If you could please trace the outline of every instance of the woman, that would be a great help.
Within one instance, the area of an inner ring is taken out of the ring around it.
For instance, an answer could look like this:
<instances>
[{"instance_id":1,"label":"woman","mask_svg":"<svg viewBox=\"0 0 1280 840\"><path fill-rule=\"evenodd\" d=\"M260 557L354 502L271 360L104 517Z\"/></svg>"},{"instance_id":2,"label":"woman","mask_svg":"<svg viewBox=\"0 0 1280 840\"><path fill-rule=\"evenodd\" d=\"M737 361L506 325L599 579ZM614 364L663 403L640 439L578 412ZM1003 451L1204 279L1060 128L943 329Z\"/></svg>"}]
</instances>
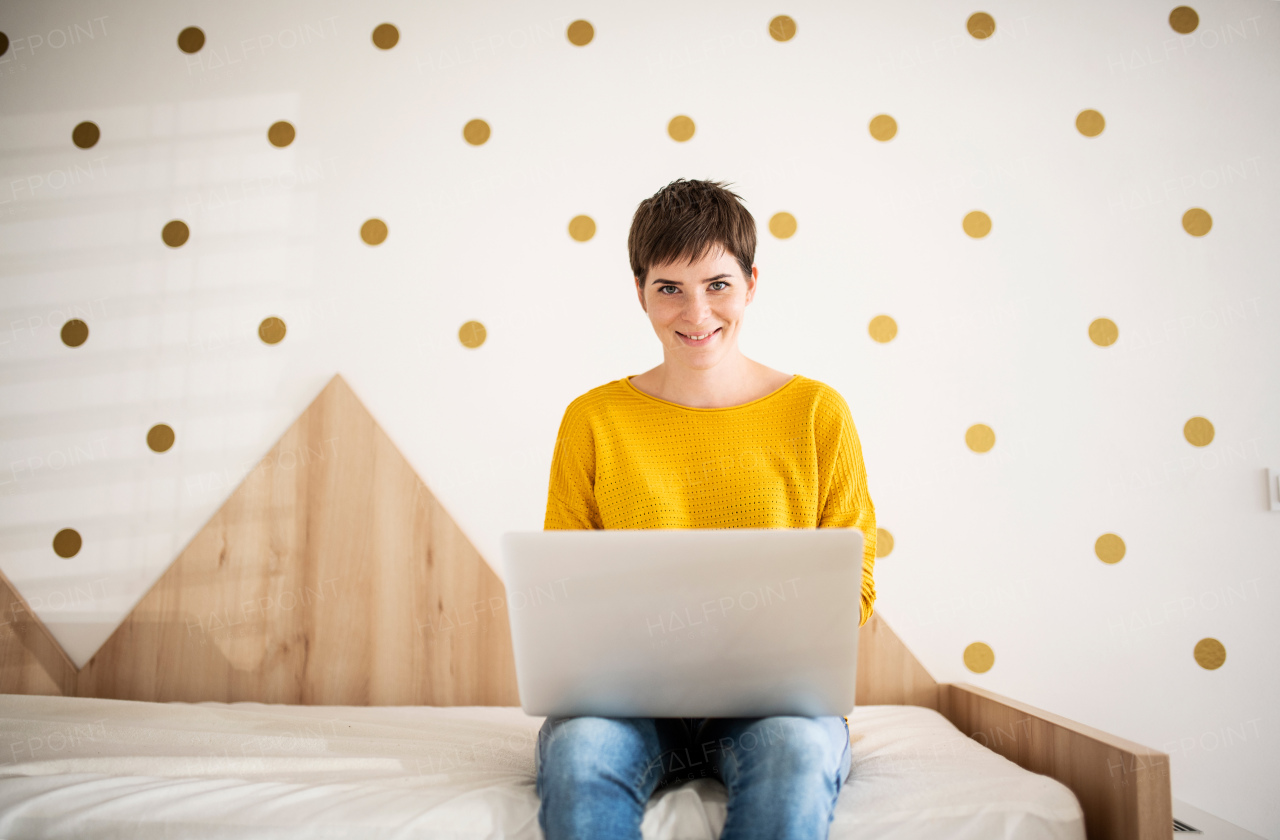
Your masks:
<instances>
[{"instance_id":1,"label":"woman","mask_svg":"<svg viewBox=\"0 0 1280 840\"><path fill-rule=\"evenodd\" d=\"M564 414L553 456L544 529L857 527L864 534L861 623L866 623L874 602L875 519L859 442L848 407L838 392L815 379L788 375L747 358L738 350L738 338L758 281L755 220L723 183L680 179L639 204L627 243L639 300L664 348L664 362L651 370L597 387L572 401ZM638 838L646 804L656 788L683 779L710 776L727 786L728 807L722 840L757 838L825 838L851 761L848 721L840 717L690 718L548 717L541 730L535 757L541 826L546 838Z\"/></svg>"}]
</instances>

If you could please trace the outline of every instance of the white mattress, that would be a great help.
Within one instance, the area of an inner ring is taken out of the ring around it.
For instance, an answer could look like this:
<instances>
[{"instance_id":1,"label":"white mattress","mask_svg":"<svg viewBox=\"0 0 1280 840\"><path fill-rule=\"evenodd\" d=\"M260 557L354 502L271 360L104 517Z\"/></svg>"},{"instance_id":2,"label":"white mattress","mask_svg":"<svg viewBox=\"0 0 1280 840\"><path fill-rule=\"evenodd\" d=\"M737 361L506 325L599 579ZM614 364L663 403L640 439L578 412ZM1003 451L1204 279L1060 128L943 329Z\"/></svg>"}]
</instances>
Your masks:
<instances>
[{"instance_id":1,"label":"white mattress","mask_svg":"<svg viewBox=\"0 0 1280 840\"><path fill-rule=\"evenodd\" d=\"M519 707L313 707L247 703L160 703L0 694L0 838L235 838L241 840L288 838L540 838L532 751L542 718L526 716ZM851 714L852 770L837 804L830 840L930 838L994 840L998 838L1084 840L1083 816L1076 797L1062 783L1024 770L962 734L936 711L910 706L867 706ZM714 840L725 821L726 793L719 781L700 779L662 789L649 803L642 828L645 840Z\"/></svg>"}]
</instances>

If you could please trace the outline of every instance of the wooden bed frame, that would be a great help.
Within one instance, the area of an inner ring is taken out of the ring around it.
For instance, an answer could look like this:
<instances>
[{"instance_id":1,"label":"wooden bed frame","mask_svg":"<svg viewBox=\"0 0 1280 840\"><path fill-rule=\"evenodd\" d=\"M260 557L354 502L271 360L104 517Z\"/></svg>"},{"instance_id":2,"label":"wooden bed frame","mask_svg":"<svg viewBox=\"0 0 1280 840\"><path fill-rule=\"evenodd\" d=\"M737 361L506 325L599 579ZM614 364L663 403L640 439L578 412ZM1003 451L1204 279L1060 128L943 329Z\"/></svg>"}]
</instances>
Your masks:
<instances>
[{"instance_id":1,"label":"wooden bed frame","mask_svg":"<svg viewBox=\"0 0 1280 840\"><path fill-rule=\"evenodd\" d=\"M325 705L519 705L503 584L342 379L336 375L174 562L85 666L78 670L2 573L0 591L9 604L0 622L0 692L163 701L241 701ZM968 684L935 682L877 612L860 631L857 705L902 704L934 708L970 737L1032 772L1048 775L1069 787L1081 802L1090 840L1168 840L1172 832L1172 804L1168 755Z\"/></svg>"}]
</instances>

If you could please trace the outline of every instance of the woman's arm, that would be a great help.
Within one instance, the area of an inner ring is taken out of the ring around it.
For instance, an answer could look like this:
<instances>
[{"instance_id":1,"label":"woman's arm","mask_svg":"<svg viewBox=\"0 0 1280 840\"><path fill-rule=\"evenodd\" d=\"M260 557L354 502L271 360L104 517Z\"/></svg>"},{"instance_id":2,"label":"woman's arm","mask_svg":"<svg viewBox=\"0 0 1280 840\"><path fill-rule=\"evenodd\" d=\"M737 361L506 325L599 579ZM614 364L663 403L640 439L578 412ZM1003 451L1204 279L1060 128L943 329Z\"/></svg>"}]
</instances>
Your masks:
<instances>
[{"instance_id":1,"label":"woman's arm","mask_svg":"<svg viewBox=\"0 0 1280 840\"><path fill-rule=\"evenodd\" d=\"M859 438L846 403L842 398L834 401L834 423L828 427L828 434L835 437L834 455L821 474L826 476L825 486L820 487L822 505L818 527L852 527L860 530L864 538L863 543L860 626L870 618L876 597L873 573L876 554L877 529L874 506L870 496Z\"/></svg>"},{"instance_id":2,"label":"woman's arm","mask_svg":"<svg viewBox=\"0 0 1280 840\"><path fill-rule=\"evenodd\" d=\"M562 419L554 450L550 476L544 530L604 529L594 492L595 476L595 458L594 435L576 400L568 406Z\"/></svg>"}]
</instances>

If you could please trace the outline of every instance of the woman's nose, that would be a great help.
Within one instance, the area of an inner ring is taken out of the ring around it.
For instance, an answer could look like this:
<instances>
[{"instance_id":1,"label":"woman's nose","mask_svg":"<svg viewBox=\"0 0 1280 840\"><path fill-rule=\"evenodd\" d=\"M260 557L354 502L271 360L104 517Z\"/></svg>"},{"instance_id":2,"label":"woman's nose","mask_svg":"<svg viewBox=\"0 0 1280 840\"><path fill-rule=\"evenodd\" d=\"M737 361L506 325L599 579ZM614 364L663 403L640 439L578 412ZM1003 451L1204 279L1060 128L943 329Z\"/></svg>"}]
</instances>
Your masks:
<instances>
[{"instance_id":1,"label":"woman's nose","mask_svg":"<svg viewBox=\"0 0 1280 840\"><path fill-rule=\"evenodd\" d=\"M710 313L710 307L708 302L705 298L698 295L690 295L686 302L683 314L686 320L699 325L703 323L703 316Z\"/></svg>"}]
</instances>

